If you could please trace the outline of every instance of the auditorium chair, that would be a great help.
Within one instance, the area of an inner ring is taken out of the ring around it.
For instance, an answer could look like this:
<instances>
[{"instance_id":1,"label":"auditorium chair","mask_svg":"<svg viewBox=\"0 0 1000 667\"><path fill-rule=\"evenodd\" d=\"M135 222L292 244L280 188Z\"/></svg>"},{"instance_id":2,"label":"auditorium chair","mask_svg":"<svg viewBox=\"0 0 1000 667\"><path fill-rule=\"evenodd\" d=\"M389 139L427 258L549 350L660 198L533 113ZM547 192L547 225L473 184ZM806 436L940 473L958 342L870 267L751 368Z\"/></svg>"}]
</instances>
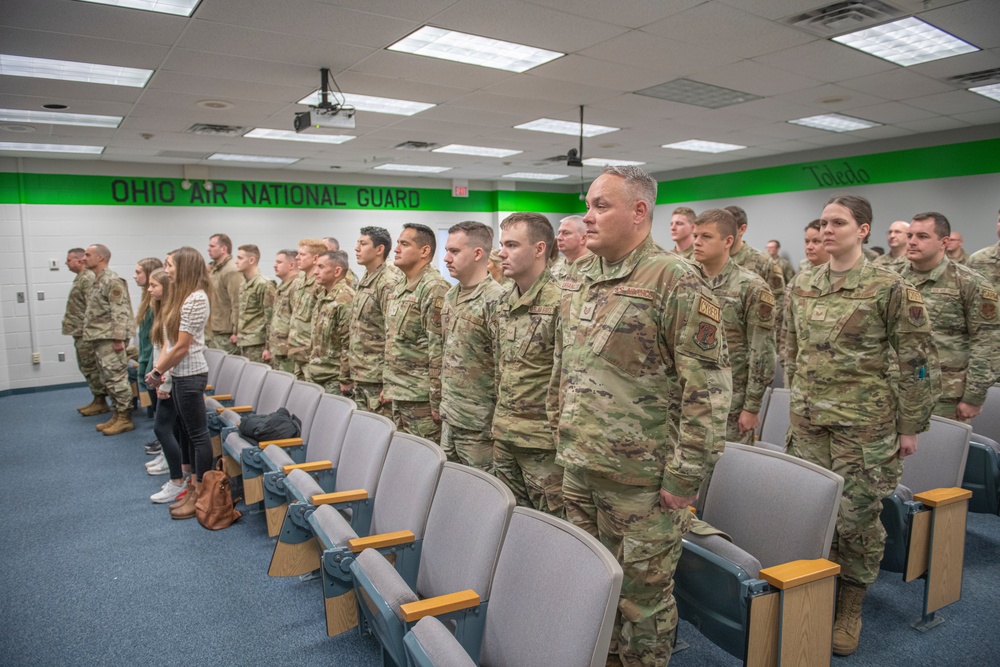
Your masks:
<instances>
[{"instance_id":1,"label":"auditorium chair","mask_svg":"<svg viewBox=\"0 0 1000 667\"><path fill-rule=\"evenodd\" d=\"M225 449L226 440L234 433L238 434L243 416L253 414L269 414L283 406L295 381L294 374L267 368L256 397L247 403L240 403L227 407L220 407L216 409L220 430L218 441L220 446L217 451L213 446L213 455L234 457L234 453ZM238 454L232 462L227 461L227 470L234 470L239 467ZM247 378L247 373L258 364L251 362L246 370L242 377ZM238 386L236 397L240 398L240 390Z\"/></svg>"},{"instance_id":2,"label":"auditorium chair","mask_svg":"<svg viewBox=\"0 0 1000 667\"><path fill-rule=\"evenodd\" d=\"M443 623L433 614L450 608L436 609L431 600L400 604L400 614L409 630L403 641L411 664L420 667L520 667L540 665L547 667L602 667L606 664L623 576L621 567L598 539L565 521L535 510L517 507L513 511L490 586L489 607L483 610L481 649L471 656L451 632L448 622Z\"/></svg>"},{"instance_id":3,"label":"auditorium chair","mask_svg":"<svg viewBox=\"0 0 1000 667\"><path fill-rule=\"evenodd\" d=\"M248 362L243 356L225 355L221 361L216 378L212 383L206 385L206 407L210 408L209 398L216 402L215 407L221 406L225 403L232 404L233 396L243 372ZM214 413L215 408L211 406L210 411Z\"/></svg>"},{"instance_id":4,"label":"auditorium chair","mask_svg":"<svg viewBox=\"0 0 1000 667\"><path fill-rule=\"evenodd\" d=\"M231 391L223 394L206 395L205 400L209 428L213 435L217 437L225 425L221 420L219 416L224 410L232 406L251 405L257 401L266 376L271 369L266 364L244 361L237 380ZM225 375L231 364L230 360L240 357L228 357L220 374L220 384L223 379L221 375Z\"/></svg>"},{"instance_id":5,"label":"auditorium chair","mask_svg":"<svg viewBox=\"0 0 1000 667\"><path fill-rule=\"evenodd\" d=\"M703 520L732 537L732 542L719 535L686 534L674 581L674 594L680 616L715 644L751 667L785 665L812 667L830 664L836 576L841 568L828 560L843 489L843 479L837 474L796 457L758 447L728 443L712 474L704 503Z\"/></svg>"},{"instance_id":6,"label":"auditorium chair","mask_svg":"<svg viewBox=\"0 0 1000 667\"><path fill-rule=\"evenodd\" d=\"M961 487L972 429L970 425L935 416L931 420L930 429L919 436L917 452L904 459L901 480L894 493L883 501L881 519L887 534L881 569L901 573L905 582L925 578L925 587L922 617L912 625L923 632L944 622L937 610L960 599L961 591L967 511L967 501L973 493Z\"/></svg>"},{"instance_id":7,"label":"auditorium chair","mask_svg":"<svg viewBox=\"0 0 1000 667\"><path fill-rule=\"evenodd\" d=\"M790 389L777 388L772 390L769 400L767 411L762 422L758 445L775 451L784 452L786 447L786 436L790 421Z\"/></svg>"},{"instance_id":8,"label":"auditorium chair","mask_svg":"<svg viewBox=\"0 0 1000 667\"><path fill-rule=\"evenodd\" d=\"M218 379L219 374L224 361L227 355L224 351L212 348L205 348L203 352L208 368L206 391L213 391Z\"/></svg>"},{"instance_id":9,"label":"auditorium chair","mask_svg":"<svg viewBox=\"0 0 1000 667\"><path fill-rule=\"evenodd\" d=\"M407 627L400 610L403 604L420 601L426 607L438 609L441 620L454 624L454 634L468 654L478 656L482 638L482 624L490 597L490 586L505 533L516 502L512 492L493 475L460 464L446 463L434 494L421 546L412 547L417 537L410 531L373 534L369 537L349 540L350 547L357 555L350 568L356 590L362 593L358 598L362 632L374 635L382 645L383 665L406 666L406 656L403 640ZM387 488L382 486L379 502L384 502Z\"/></svg>"},{"instance_id":10,"label":"auditorium chair","mask_svg":"<svg viewBox=\"0 0 1000 667\"><path fill-rule=\"evenodd\" d=\"M981 413L971 421L973 432L962 487L972 492L972 497L969 503L969 511L979 513L1000 514L1000 435L1000 384L990 387Z\"/></svg>"},{"instance_id":11,"label":"auditorium chair","mask_svg":"<svg viewBox=\"0 0 1000 667\"><path fill-rule=\"evenodd\" d=\"M309 430L303 429L301 438L262 442L259 455L254 456L256 464L262 469L264 502L269 537L276 537L280 531L288 504L284 467L293 464L331 461L331 469L315 471L317 477L332 474L339 464L340 452L349 428L355 408L354 402L344 397L324 393L321 397ZM356 428L360 429L362 425L383 423L358 420ZM351 437L364 439L369 436L356 431ZM321 479L320 486L327 486Z\"/></svg>"},{"instance_id":12,"label":"auditorium chair","mask_svg":"<svg viewBox=\"0 0 1000 667\"><path fill-rule=\"evenodd\" d=\"M762 427L768 410L770 398L773 389L769 386L765 390L761 398L760 409L758 413L758 424L755 430L755 439L760 441Z\"/></svg>"}]
</instances>

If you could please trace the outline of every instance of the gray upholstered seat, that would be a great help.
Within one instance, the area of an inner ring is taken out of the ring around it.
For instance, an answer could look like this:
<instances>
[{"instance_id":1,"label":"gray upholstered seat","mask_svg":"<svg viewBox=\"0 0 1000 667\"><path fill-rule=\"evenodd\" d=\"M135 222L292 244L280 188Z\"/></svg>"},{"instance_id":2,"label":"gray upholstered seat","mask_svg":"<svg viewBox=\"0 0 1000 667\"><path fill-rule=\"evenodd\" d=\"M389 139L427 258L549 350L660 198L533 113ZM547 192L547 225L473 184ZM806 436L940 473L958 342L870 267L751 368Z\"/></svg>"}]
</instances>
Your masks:
<instances>
[{"instance_id":1,"label":"gray upholstered seat","mask_svg":"<svg viewBox=\"0 0 1000 667\"><path fill-rule=\"evenodd\" d=\"M765 390L761 399L760 409L758 413L759 418L757 426L755 430L755 438L760 439L762 427L769 407L769 403L772 391L772 387L768 386Z\"/></svg>"},{"instance_id":2,"label":"gray upholstered seat","mask_svg":"<svg viewBox=\"0 0 1000 667\"><path fill-rule=\"evenodd\" d=\"M448 628L433 616L427 616L418 621L404 639L408 651L417 665L425 667L476 667L476 662L472 660L468 654L456 640Z\"/></svg>"},{"instance_id":3,"label":"gray upholstered seat","mask_svg":"<svg viewBox=\"0 0 1000 667\"><path fill-rule=\"evenodd\" d=\"M203 352L208 368L207 385L212 387L214 392L223 363L227 355L223 350L211 348L206 348Z\"/></svg>"},{"instance_id":4,"label":"gray upholstered seat","mask_svg":"<svg viewBox=\"0 0 1000 667\"><path fill-rule=\"evenodd\" d=\"M206 398L206 408L214 414L216 408L222 406L223 402L213 396L233 396L238 386L243 372L248 362L246 358L232 355L225 355L222 361L212 390ZM231 404L233 399L229 399L224 402Z\"/></svg>"},{"instance_id":5,"label":"gray upholstered seat","mask_svg":"<svg viewBox=\"0 0 1000 667\"><path fill-rule=\"evenodd\" d=\"M781 388L772 389L768 404L768 408L761 426L760 439L761 443L767 443L780 447L780 451L784 451L787 431L790 421L790 390Z\"/></svg>"},{"instance_id":6,"label":"gray upholstered seat","mask_svg":"<svg viewBox=\"0 0 1000 667\"><path fill-rule=\"evenodd\" d=\"M980 513L1000 514L1000 444L996 441L1000 441L1000 386L995 385L989 388L982 412L970 422L974 432L971 440L965 475L962 486L972 492L973 496L969 503L969 511Z\"/></svg>"},{"instance_id":7,"label":"gray upholstered seat","mask_svg":"<svg viewBox=\"0 0 1000 667\"><path fill-rule=\"evenodd\" d=\"M271 369L266 364L251 362L244 362L239 376L239 380L231 394L233 398L231 405L236 406L254 405L257 401L265 378ZM210 415L218 412L218 408L224 407L221 402L211 396L206 396L206 409ZM227 365L222 369L225 373L229 363L227 357ZM210 426L213 420L209 419Z\"/></svg>"}]
</instances>

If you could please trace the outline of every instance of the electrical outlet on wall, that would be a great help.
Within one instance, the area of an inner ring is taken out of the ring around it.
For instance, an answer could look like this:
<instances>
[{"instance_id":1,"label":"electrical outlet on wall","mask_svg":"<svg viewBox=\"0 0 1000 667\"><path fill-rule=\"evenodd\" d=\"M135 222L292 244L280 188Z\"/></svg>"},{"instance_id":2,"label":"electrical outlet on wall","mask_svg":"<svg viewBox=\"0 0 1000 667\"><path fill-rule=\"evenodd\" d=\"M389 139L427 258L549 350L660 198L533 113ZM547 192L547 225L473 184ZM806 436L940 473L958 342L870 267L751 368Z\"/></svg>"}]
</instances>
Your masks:
<instances>
[{"instance_id":1,"label":"electrical outlet on wall","mask_svg":"<svg viewBox=\"0 0 1000 667\"><path fill-rule=\"evenodd\" d=\"M32 355L32 363L35 364L40 364L41 360L41 356L40 352L33 352Z\"/></svg>"},{"instance_id":2,"label":"electrical outlet on wall","mask_svg":"<svg viewBox=\"0 0 1000 667\"><path fill-rule=\"evenodd\" d=\"M51 259L50 261L49 259L49 269L52 271L59 271L58 260L54 259Z\"/></svg>"}]
</instances>

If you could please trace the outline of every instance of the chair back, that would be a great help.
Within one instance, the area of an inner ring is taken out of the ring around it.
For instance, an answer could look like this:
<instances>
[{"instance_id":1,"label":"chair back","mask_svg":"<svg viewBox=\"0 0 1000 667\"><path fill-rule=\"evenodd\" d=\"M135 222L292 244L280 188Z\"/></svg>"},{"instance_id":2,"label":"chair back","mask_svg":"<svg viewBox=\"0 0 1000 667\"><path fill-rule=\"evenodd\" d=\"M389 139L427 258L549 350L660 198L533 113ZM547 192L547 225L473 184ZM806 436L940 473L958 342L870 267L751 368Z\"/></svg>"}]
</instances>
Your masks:
<instances>
[{"instance_id":1,"label":"chair back","mask_svg":"<svg viewBox=\"0 0 1000 667\"><path fill-rule=\"evenodd\" d=\"M480 659L481 664L497 667L522 667L526 665L544 665L548 667L605 666L623 577L622 569L610 552L594 537L565 521L535 510L517 507L513 511L494 576Z\"/></svg>"},{"instance_id":2,"label":"chair back","mask_svg":"<svg viewBox=\"0 0 1000 667\"><path fill-rule=\"evenodd\" d=\"M323 393L317 406L310 430L307 432L304 425L302 431L306 445L306 462L329 460L336 469L340 460L343 445L351 426L355 413L355 404L348 398ZM372 423L365 419L359 419L355 425L356 432L352 437L363 438L365 434L364 427ZM377 420L374 424L382 424Z\"/></svg>"},{"instance_id":3,"label":"chair back","mask_svg":"<svg viewBox=\"0 0 1000 667\"><path fill-rule=\"evenodd\" d=\"M761 426L760 441L784 447L786 440L786 436L790 421L790 390L779 388L772 390L769 400L767 411Z\"/></svg>"},{"instance_id":4,"label":"chair back","mask_svg":"<svg viewBox=\"0 0 1000 667\"><path fill-rule=\"evenodd\" d=\"M974 433L984 436L994 441L1000 441L1000 384L991 386L988 390L986 400L983 406L982 412L976 417L971 420L971 423Z\"/></svg>"},{"instance_id":5,"label":"chair back","mask_svg":"<svg viewBox=\"0 0 1000 667\"><path fill-rule=\"evenodd\" d=\"M760 409L758 413L759 419L755 432L755 438L760 439L762 427L766 417L769 406L770 397L772 392L772 387L768 386L765 390L761 399Z\"/></svg>"},{"instance_id":6,"label":"chair back","mask_svg":"<svg viewBox=\"0 0 1000 667\"><path fill-rule=\"evenodd\" d=\"M484 601L489 599L491 583L502 543L516 500L509 488L494 476L470 467L453 463L445 463L433 499L428 517L415 593L424 599L461 590L474 589Z\"/></svg>"},{"instance_id":7,"label":"chair back","mask_svg":"<svg viewBox=\"0 0 1000 667\"><path fill-rule=\"evenodd\" d=\"M285 406L289 413L299 418L301 425L301 433L304 440L308 438L321 398L324 394L322 388L310 382L295 381L286 399Z\"/></svg>"},{"instance_id":8,"label":"chair back","mask_svg":"<svg viewBox=\"0 0 1000 667\"><path fill-rule=\"evenodd\" d=\"M211 385L215 387L217 383L219 374L224 361L227 355L223 350L211 348L206 348L203 352L204 357L208 366L207 384Z\"/></svg>"},{"instance_id":9,"label":"chair back","mask_svg":"<svg viewBox=\"0 0 1000 667\"><path fill-rule=\"evenodd\" d=\"M355 410L351 414L338 459L335 465L337 469L336 491L359 489L367 490L370 498L374 498L379 484L379 478L395 428L394 424L388 418L372 413ZM307 450L311 453L311 443Z\"/></svg>"},{"instance_id":10,"label":"chair back","mask_svg":"<svg viewBox=\"0 0 1000 667\"><path fill-rule=\"evenodd\" d=\"M962 487L971 434L974 429L971 425L933 415L928 431L919 435L917 452L905 458L900 483L915 494L938 488Z\"/></svg>"},{"instance_id":11,"label":"chair back","mask_svg":"<svg viewBox=\"0 0 1000 667\"><path fill-rule=\"evenodd\" d=\"M372 515L371 534L408 530L412 532L417 540L423 539L430 507L445 460L444 451L432 442L418 436L397 431L392 437L379 477Z\"/></svg>"},{"instance_id":12,"label":"chair back","mask_svg":"<svg viewBox=\"0 0 1000 667\"><path fill-rule=\"evenodd\" d=\"M296 380L293 374L282 371L270 370L266 375L256 404L254 404L255 412L259 414L271 414L285 405L289 394Z\"/></svg>"},{"instance_id":13,"label":"chair back","mask_svg":"<svg viewBox=\"0 0 1000 667\"><path fill-rule=\"evenodd\" d=\"M225 355L220 366L216 380L213 384L213 393L218 394L227 394L234 395L237 388L243 372L248 362L246 358L233 355Z\"/></svg>"},{"instance_id":14,"label":"chair back","mask_svg":"<svg viewBox=\"0 0 1000 667\"><path fill-rule=\"evenodd\" d=\"M256 409L263 384L266 377L272 370L266 364L254 362L248 362L245 366L236 389L233 393L234 405L238 406L249 405Z\"/></svg>"},{"instance_id":15,"label":"chair back","mask_svg":"<svg viewBox=\"0 0 1000 667\"><path fill-rule=\"evenodd\" d=\"M758 559L764 568L796 560L828 557L843 490L843 479L838 475L821 467L792 456L758 447L728 443L715 467L706 496L703 519L732 537L735 544Z\"/></svg>"}]
</instances>

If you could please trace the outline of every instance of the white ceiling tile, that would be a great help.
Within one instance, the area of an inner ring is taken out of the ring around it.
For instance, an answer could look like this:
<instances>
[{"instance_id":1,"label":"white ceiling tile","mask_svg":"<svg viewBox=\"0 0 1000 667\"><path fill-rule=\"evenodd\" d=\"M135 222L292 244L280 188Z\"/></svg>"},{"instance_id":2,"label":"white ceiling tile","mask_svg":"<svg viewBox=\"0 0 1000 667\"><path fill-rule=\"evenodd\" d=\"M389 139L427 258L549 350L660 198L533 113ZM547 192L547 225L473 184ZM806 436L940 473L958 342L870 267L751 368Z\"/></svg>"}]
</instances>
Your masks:
<instances>
[{"instance_id":1,"label":"white ceiling tile","mask_svg":"<svg viewBox=\"0 0 1000 667\"><path fill-rule=\"evenodd\" d=\"M597 86L624 92L630 92L650 87L662 83L662 74L656 71L639 68L633 65L628 65L576 55L569 55L541 66L531 71L532 76Z\"/></svg>"},{"instance_id":2,"label":"white ceiling tile","mask_svg":"<svg viewBox=\"0 0 1000 667\"><path fill-rule=\"evenodd\" d=\"M800 76L750 60L745 60L708 71L702 71L690 78L703 82L765 97L815 87L823 84L821 80Z\"/></svg>"},{"instance_id":3,"label":"white ceiling tile","mask_svg":"<svg viewBox=\"0 0 1000 667\"><path fill-rule=\"evenodd\" d=\"M941 29L981 48L991 48L1000 46L1000 4L994 0L968 0L950 6L921 13L920 18Z\"/></svg>"},{"instance_id":4,"label":"white ceiling tile","mask_svg":"<svg viewBox=\"0 0 1000 667\"><path fill-rule=\"evenodd\" d=\"M625 94L619 96L591 104L588 108L603 109L614 111L618 111L635 116L653 119L665 119L685 114L696 108L686 104L635 94Z\"/></svg>"},{"instance_id":5,"label":"white ceiling tile","mask_svg":"<svg viewBox=\"0 0 1000 667\"><path fill-rule=\"evenodd\" d=\"M824 6L823 0L716 0L720 3L732 6L768 19L777 19L799 14Z\"/></svg>"},{"instance_id":6,"label":"white ceiling tile","mask_svg":"<svg viewBox=\"0 0 1000 667\"><path fill-rule=\"evenodd\" d=\"M910 99L907 104L944 115L950 115L976 111L994 109L998 103L983 96L963 90L945 93Z\"/></svg>"},{"instance_id":7,"label":"white ceiling tile","mask_svg":"<svg viewBox=\"0 0 1000 667\"><path fill-rule=\"evenodd\" d=\"M638 28L666 17L674 15L704 2L704 0L674 0L670 2L636 2L630 3L620 2L610 3L605 0L528 0L533 4L542 5L556 10L574 14L598 21L631 28Z\"/></svg>"},{"instance_id":8,"label":"white ceiling tile","mask_svg":"<svg viewBox=\"0 0 1000 667\"><path fill-rule=\"evenodd\" d=\"M891 124L934 117L935 113L898 102L886 102L870 106L853 109L851 113L859 117L885 124Z\"/></svg>"},{"instance_id":9,"label":"white ceiling tile","mask_svg":"<svg viewBox=\"0 0 1000 667\"><path fill-rule=\"evenodd\" d=\"M885 101L885 98L852 90L835 85L829 84L810 89L776 96L776 99L813 107L824 112L839 112L848 113L850 109L866 106L870 106Z\"/></svg>"},{"instance_id":10,"label":"white ceiling tile","mask_svg":"<svg viewBox=\"0 0 1000 667\"><path fill-rule=\"evenodd\" d=\"M178 72L202 76L298 87L302 92L297 99L301 99L311 91L319 88L320 77L319 68L306 65L277 62L253 58L246 58L179 48L175 48L163 62L158 71ZM340 69L347 68L347 61L341 63ZM338 63L331 63L330 68L336 67Z\"/></svg>"},{"instance_id":11,"label":"white ceiling tile","mask_svg":"<svg viewBox=\"0 0 1000 667\"><path fill-rule=\"evenodd\" d=\"M899 67L892 63L860 52L845 46L825 40L820 40L794 47L755 58L756 62L805 76L831 82L887 71Z\"/></svg>"},{"instance_id":12,"label":"white ceiling tile","mask_svg":"<svg viewBox=\"0 0 1000 667\"><path fill-rule=\"evenodd\" d=\"M75 113L120 116L126 116L132 108L132 102L120 102L105 100L94 100L79 98L72 99L63 97L59 101L70 106L66 113ZM52 98L29 95L15 95L5 90L0 95L0 108L40 111L47 111L41 106L54 101Z\"/></svg>"},{"instance_id":13,"label":"white ceiling tile","mask_svg":"<svg viewBox=\"0 0 1000 667\"><path fill-rule=\"evenodd\" d=\"M311 37L291 38L285 34L195 20L177 43L178 47L199 51L288 63L311 65L316 68L329 67L335 72L356 62L374 51L368 47L336 43L321 38Z\"/></svg>"},{"instance_id":14,"label":"white ceiling tile","mask_svg":"<svg viewBox=\"0 0 1000 667\"><path fill-rule=\"evenodd\" d=\"M788 100L777 98L765 98L730 107L727 109L746 115L773 121L786 121L816 114L816 107L811 105L796 103Z\"/></svg>"},{"instance_id":15,"label":"white ceiling tile","mask_svg":"<svg viewBox=\"0 0 1000 667\"><path fill-rule=\"evenodd\" d=\"M842 87L866 93L886 99L898 100L946 92L954 90L954 86L921 75L908 69L899 69L886 72L845 80L838 83Z\"/></svg>"},{"instance_id":16,"label":"white ceiling tile","mask_svg":"<svg viewBox=\"0 0 1000 667\"><path fill-rule=\"evenodd\" d=\"M565 81L557 81L529 75L523 75L491 85L484 91L492 94L532 100L546 100L557 101L574 105L587 104L615 97L621 94L622 90L614 90Z\"/></svg>"},{"instance_id":17,"label":"white ceiling tile","mask_svg":"<svg viewBox=\"0 0 1000 667\"><path fill-rule=\"evenodd\" d=\"M969 123L953 117L945 116L898 123L897 126L920 133L925 133L969 127Z\"/></svg>"},{"instance_id":18,"label":"white ceiling tile","mask_svg":"<svg viewBox=\"0 0 1000 667\"><path fill-rule=\"evenodd\" d=\"M455 2L455 0L408 0L404 3L397 0L316 0L317 3L349 8L382 16L388 16L417 21L426 21Z\"/></svg>"},{"instance_id":19,"label":"white ceiling tile","mask_svg":"<svg viewBox=\"0 0 1000 667\"><path fill-rule=\"evenodd\" d=\"M3 53L7 54L138 68L156 69L170 50L162 45L115 40L111 39L59 34L4 27L0 27L0 43Z\"/></svg>"},{"instance_id":20,"label":"white ceiling tile","mask_svg":"<svg viewBox=\"0 0 1000 667\"><path fill-rule=\"evenodd\" d=\"M911 69L916 72L930 77L942 79L949 77L1000 67L1000 50L991 50L989 51L979 51L943 59L913 66Z\"/></svg>"},{"instance_id":21,"label":"white ceiling tile","mask_svg":"<svg viewBox=\"0 0 1000 667\"><path fill-rule=\"evenodd\" d=\"M613 38L592 47L580 50L579 55L630 65L639 65L644 68L662 72L661 83L681 77L737 62L741 58L710 47L694 46L689 44L671 41L644 31L632 31L625 35Z\"/></svg>"},{"instance_id":22,"label":"white ceiling tile","mask_svg":"<svg viewBox=\"0 0 1000 667\"><path fill-rule=\"evenodd\" d=\"M293 87L241 80L225 79L174 72L160 71L153 77L147 88L151 90L163 90L198 95L204 98L230 100L241 99L280 102L286 104L302 99L301 89Z\"/></svg>"},{"instance_id":23,"label":"white ceiling tile","mask_svg":"<svg viewBox=\"0 0 1000 667\"><path fill-rule=\"evenodd\" d=\"M373 53L351 67L350 71L414 82L431 83L444 83L451 86L468 90L477 90L515 76L517 74L501 70L384 50Z\"/></svg>"},{"instance_id":24,"label":"white ceiling tile","mask_svg":"<svg viewBox=\"0 0 1000 667\"><path fill-rule=\"evenodd\" d=\"M70 104L69 100L84 100L131 103L138 99L142 93L142 89L130 87L95 84L80 82L8 76L0 78L4 94L41 98L45 99L41 104L54 103Z\"/></svg>"},{"instance_id":25,"label":"white ceiling tile","mask_svg":"<svg viewBox=\"0 0 1000 667\"><path fill-rule=\"evenodd\" d=\"M996 123L1000 123L1000 102L993 109L957 114L953 117L974 125L982 125Z\"/></svg>"},{"instance_id":26,"label":"white ceiling tile","mask_svg":"<svg viewBox=\"0 0 1000 667\"><path fill-rule=\"evenodd\" d=\"M187 22L186 18L144 11L124 11L119 8L81 2L72 2L65 0L32 0L28 2L4 2L2 23L6 26L58 33L117 40L125 38L130 42L169 45L173 43L183 30Z\"/></svg>"}]
</instances>

